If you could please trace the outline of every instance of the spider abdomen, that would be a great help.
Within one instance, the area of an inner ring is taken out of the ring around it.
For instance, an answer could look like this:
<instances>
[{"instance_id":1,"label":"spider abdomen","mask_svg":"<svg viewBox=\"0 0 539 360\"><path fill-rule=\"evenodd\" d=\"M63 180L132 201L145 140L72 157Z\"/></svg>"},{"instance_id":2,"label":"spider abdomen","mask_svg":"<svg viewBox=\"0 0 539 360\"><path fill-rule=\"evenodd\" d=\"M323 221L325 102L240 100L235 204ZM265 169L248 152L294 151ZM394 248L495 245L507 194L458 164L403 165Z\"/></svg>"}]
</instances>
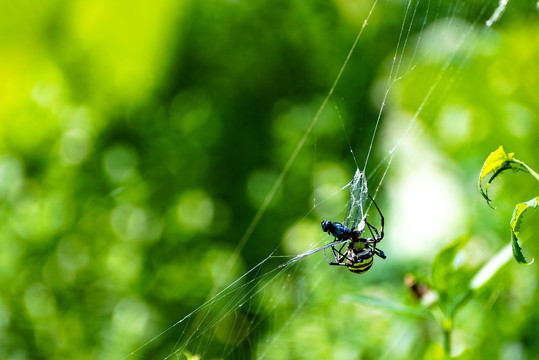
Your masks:
<instances>
[{"instance_id":1,"label":"spider abdomen","mask_svg":"<svg viewBox=\"0 0 539 360\"><path fill-rule=\"evenodd\" d=\"M363 261L355 263L350 265L346 267L352 272L357 274L361 274L366 272L372 267L374 258L370 256L370 258L362 260Z\"/></svg>"}]
</instances>

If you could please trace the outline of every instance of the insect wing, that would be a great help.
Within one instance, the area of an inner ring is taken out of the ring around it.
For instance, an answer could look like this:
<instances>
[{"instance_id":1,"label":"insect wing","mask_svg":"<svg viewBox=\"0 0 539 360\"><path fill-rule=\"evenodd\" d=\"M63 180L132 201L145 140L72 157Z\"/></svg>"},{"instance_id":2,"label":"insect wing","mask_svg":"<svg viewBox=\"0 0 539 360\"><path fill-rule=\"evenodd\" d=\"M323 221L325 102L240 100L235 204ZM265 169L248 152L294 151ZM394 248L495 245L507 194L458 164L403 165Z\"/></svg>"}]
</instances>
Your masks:
<instances>
[{"instance_id":1,"label":"insect wing","mask_svg":"<svg viewBox=\"0 0 539 360\"><path fill-rule=\"evenodd\" d=\"M356 228L361 235L365 226L365 212L368 195L368 191L365 173L357 169L353 179L350 184L350 197L345 217L343 224L349 228L349 229Z\"/></svg>"}]
</instances>

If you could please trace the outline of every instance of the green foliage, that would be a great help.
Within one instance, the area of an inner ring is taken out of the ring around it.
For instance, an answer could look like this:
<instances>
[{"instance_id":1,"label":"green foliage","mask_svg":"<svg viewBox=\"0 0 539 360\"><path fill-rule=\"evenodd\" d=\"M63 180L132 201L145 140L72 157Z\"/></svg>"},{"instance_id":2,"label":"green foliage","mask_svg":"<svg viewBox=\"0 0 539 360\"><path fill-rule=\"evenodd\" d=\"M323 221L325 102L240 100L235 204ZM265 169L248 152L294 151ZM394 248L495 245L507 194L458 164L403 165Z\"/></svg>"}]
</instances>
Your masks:
<instances>
[{"instance_id":1,"label":"green foliage","mask_svg":"<svg viewBox=\"0 0 539 360\"><path fill-rule=\"evenodd\" d=\"M539 175L531 168L523 162L514 158L514 153L506 154L501 145L497 150L491 153L487 158L481 170L479 178L479 186L482 196L486 199L488 204L492 201L488 196L488 189L493 180L500 176L505 170L524 171L529 173L539 181ZM511 243L514 257L517 262L521 264L531 264L525 258L522 252L519 242L519 234L523 216L529 208L536 208L538 196L524 203L518 203L515 207L510 223L511 235ZM493 174L486 183L484 192L482 186L482 181L487 175L492 173Z\"/></svg>"},{"instance_id":2,"label":"green foliage","mask_svg":"<svg viewBox=\"0 0 539 360\"><path fill-rule=\"evenodd\" d=\"M467 286L468 278L469 274L465 273L461 267L456 269L454 262L457 255L467 243L469 239L468 237L462 237L457 239L444 249L438 253L432 264L432 287L439 295L439 305L443 312L446 319L452 319L454 313L459 306L466 300L469 295L469 290Z\"/></svg>"},{"instance_id":3,"label":"green foliage","mask_svg":"<svg viewBox=\"0 0 539 360\"><path fill-rule=\"evenodd\" d=\"M444 249L439 252L432 263L432 280L438 290L442 292L446 292L456 284L452 283L451 275L453 272L453 261L458 252L466 245L467 237L463 237L456 240Z\"/></svg>"},{"instance_id":4,"label":"green foliage","mask_svg":"<svg viewBox=\"0 0 539 360\"><path fill-rule=\"evenodd\" d=\"M539 181L539 175L525 163L514 158L514 153L506 154L502 146L501 145L498 149L490 154L485 161L481 170L479 178L479 186L482 196L486 199L488 204L492 201L488 196L488 189L493 180L497 178L503 172L510 169L516 172L521 171L529 172L533 176ZM493 174L486 183L484 192L482 186L482 182L486 175L493 173Z\"/></svg>"},{"instance_id":5,"label":"green foliage","mask_svg":"<svg viewBox=\"0 0 539 360\"><path fill-rule=\"evenodd\" d=\"M510 224L511 232L511 237L513 253L514 257L519 263L524 264L529 264L534 261L528 262L524 257L519 243L518 236L519 236L521 223L524 215L529 208L536 208L538 201L539 197L536 197L527 202L517 204L513 213Z\"/></svg>"},{"instance_id":6,"label":"green foliage","mask_svg":"<svg viewBox=\"0 0 539 360\"><path fill-rule=\"evenodd\" d=\"M455 322L459 312L472 300L476 299L480 296L482 287L495 282L495 275L508 261L507 252L505 248L479 267L473 269L457 264L459 257L462 257L465 247L469 245L469 237L461 237L454 241L438 253L432 264L430 280L417 280L414 275L409 275L407 285L417 299L421 300L421 306L412 306L383 298L360 295L350 295L343 297L343 301L352 301L376 309L380 309L401 316L413 317L418 322L435 321L443 335L445 354L439 358L449 357L452 353L452 339L455 328Z\"/></svg>"}]
</instances>

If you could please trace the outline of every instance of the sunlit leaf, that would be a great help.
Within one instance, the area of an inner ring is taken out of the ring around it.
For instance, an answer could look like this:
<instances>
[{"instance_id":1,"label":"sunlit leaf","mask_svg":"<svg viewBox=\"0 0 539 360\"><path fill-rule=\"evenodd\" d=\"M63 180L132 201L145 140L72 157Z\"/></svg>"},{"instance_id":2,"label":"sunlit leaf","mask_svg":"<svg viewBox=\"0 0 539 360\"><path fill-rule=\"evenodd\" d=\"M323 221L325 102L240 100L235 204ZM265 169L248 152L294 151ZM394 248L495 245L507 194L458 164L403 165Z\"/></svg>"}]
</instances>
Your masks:
<instances>
[{"instance_id":1,"label":"sunlit leaf","mask_svg":"<svg viewBox=\"0 0 539 360\"><path fill-rule=\"evenodd\" d=\"M517 204L513 213L512 218L510 223L511 231L511 239L512 243L513 255L517 262L523 264L530 264L533 262L533 258L530 263L524 257L520 246L518 237L520 233L520 228L522 221L524 215L529 208L536 208L538 203L539 197L535 197L527 202Z\"/></svg>"},{"instance_id":2,"label":"sunlit leaf","mask_svg":"<svg viewBox=\"0 0 539 360\"><path fill-rule=\"evenodd\" d=\"M489 173L494 172L503 167L506 162L512 160L514 153L506 154L502 146L500 146L497 150L491 153L487 158L482 168L480 176L480 181Z\"/></svg>"},{"instance_id":3,"label":"sunlit leaf","mask_svg":"<svg viewBox=\"0 0 539 360\"><path fill-rule=\"evenodd\" d=\"M514 153L507 154L501 145L498 149L490 154L485 161L481 170L479 180L479 186L482 196L486 199L488 204L492 201L488 196L488 189L493 180L504 171L510 169L517 171L523 171L528 172L534 176L539 181L539 175L532 169L523 162L514 158ZM493 174L487 182L483 191L482 182L486 175L493 173Z\"/></svg>"},{"instance_id":4,"label":"sunlit leaf","mask_svg":"<svg viewBox=\"0 0 539 360\"><path fill-rule=\"evenodd\" d=\"M481 170L479 180L479 187L482 195L487 201L490 205L491 200L488 196L488 189L492 181L503 171L511 168L510 164L513 159L514 153L506 154L502 146L501 145L498 149L490 154L485 161ZM492 173L494 174L488 181L485 186L484 192L482 186L482 181L486 175Z\"/></svg>"}]
</instances>

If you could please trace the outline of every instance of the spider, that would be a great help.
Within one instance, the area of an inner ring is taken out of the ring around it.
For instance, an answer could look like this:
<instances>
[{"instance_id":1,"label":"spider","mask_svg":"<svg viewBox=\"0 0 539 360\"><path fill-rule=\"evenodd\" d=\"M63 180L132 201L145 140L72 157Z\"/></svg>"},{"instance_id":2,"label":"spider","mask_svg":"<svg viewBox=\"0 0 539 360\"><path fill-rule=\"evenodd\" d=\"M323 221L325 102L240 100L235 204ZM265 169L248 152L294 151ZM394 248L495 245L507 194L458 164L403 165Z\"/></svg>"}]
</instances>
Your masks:
<instances>
[{"instance_id":1,"label":"spider","mask_svg":"<svg viewBox=\"0 0 539 360\"><path fill-rule=\"evenodd\" d=\"M350 229L344 225L340 223L323 220L321 224L323 231L335 237L334 242L341 242L349 239L348 245L345 243L340 246L332 246L331 251L334 262L329 259L324 248L324 254L329 265L336 266L345 266L352 272L358 274L364 273L372 267L374 254L384 259L387 257L382 250L376 248L376 244L382 240L384 236L384 218L378 206L369 194L370 199L375 206L381 218L381 224L380 231L364 219L364 226L368 227L372 237L368 238L361 237L364 229L360 230L355 228Z\"/></svg>"}]
</instances>

